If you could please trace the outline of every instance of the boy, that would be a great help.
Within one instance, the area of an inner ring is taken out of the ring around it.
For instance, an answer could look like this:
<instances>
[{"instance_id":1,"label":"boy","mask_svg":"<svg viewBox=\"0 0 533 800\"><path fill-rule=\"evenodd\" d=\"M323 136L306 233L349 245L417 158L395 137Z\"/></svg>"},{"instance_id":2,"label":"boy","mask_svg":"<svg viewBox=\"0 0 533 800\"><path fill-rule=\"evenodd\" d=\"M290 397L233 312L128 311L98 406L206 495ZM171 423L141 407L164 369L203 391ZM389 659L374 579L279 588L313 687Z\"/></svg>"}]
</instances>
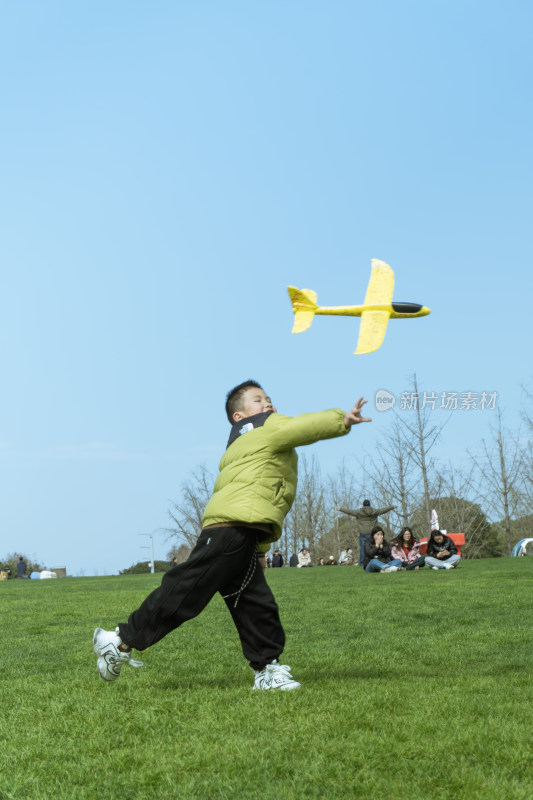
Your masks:
<instances>
[{"instance_id":1,"label":"boy","mask_svg":"<svg viewBox=\"0 0 533 800\"><path fill-rule=\"evenodd\" d=\"M251 379L233 388L227 395L226 414L232 427L226 451L220 462L219 475L203 516L203 529L187 561L172 568L164 575L162 582L130 616L127 623L120 623L114 632L96 628L93 639L99 673L105 681L117 680L124 662L136 667L143 663L132 659L132 648L142 651L157 642L172 630L200 613L217 591L221 593L231 614L240 637L243 652L255 674L253 690L300 688L300 684L293 679L289 667L278 663L286 641L276 602L257 560L281 536L283 521L294 500L297 480L297 457L295 447L347 434L353 425L371 420L361 417L362 397L348 414L338 409L290 417L280 415L260 385Z\"/></svg>"}]
</instances>

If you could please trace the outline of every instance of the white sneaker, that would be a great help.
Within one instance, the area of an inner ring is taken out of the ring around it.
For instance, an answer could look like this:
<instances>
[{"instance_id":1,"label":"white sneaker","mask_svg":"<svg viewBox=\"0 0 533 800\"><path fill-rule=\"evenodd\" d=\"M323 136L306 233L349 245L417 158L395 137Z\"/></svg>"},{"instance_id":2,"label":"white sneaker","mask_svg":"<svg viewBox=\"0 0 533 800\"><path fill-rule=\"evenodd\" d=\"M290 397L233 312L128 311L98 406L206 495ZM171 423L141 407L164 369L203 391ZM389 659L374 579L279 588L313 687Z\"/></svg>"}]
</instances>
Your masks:
<instances>
[{"instance_id":1,"label":"white sneaker","mask_svg":"<svg viewBox=\"0 0 533 800\"><path fill-rule=\"evenodd\" d=\"M393 572L398 571L399 568L396 566L389 566L391 567L387 567L381 570L383 572Z\"/></svg>"},{"instance_id":2,"label":"white sneaker","mask_svg":"<svg viewBox=\"0 0 533 800\"><path fill-rule=\"evenodd\" d=\"M133 659L131 652L124 652L119 650L119 646L122 642L118 634L118 627L114 632L96 628L93 637L93 650L98 657L97 664L98 671L102 678L107 681L113 681L118 678L123 664L128 663L134 667L139 667L143 666L143 662Z\"/></svg>"},{"instance_id":3,"label":"white sneaker","mask_svg":"<svg viewBox=\"0 0 533 800\"><path fill-rule=\"evenodd\" d=\"M263 670L259 671L254 670L255 678L253 690L261 690L278 689L282 691L286 691L301 688L301 684L295 681L290 672L290 667L286 665L281 665L277 660L272 663L267 665Z\"/></svg>"},{"instance_id":4,"label":"white sneaker","mask_svg":"<svg viewBox=\"0 0 533 800\"><path fill-rule=\"evenodd\" d=\"M437 570L438 572L439 568L440 567L435 566L432 566L431 569L433 570Z\"/></svg>"}]
</instances>

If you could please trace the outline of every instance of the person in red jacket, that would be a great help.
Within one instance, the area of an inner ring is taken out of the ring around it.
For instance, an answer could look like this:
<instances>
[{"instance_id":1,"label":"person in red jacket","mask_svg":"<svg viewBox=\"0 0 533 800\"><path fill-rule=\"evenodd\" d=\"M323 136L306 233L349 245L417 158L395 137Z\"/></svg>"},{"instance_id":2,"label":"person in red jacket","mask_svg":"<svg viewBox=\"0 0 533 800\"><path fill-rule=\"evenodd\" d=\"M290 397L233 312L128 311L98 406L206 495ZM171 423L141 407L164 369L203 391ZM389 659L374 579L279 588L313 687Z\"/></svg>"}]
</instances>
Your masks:
<instances>
[{"instance_id":1,"label":"person in red jacket","mask_svg":"<svg viewBox=\"0 0 533 800\"><path fill-rule=\"evenodd\" d=\"M424 566L425 560L421 555L417 541L410 527L404 527L400 533L391 543L392 548L391 553L392 557L400 560L402 563L401 569L410 570L416 570Z\"/></svg>"}]
</instances>

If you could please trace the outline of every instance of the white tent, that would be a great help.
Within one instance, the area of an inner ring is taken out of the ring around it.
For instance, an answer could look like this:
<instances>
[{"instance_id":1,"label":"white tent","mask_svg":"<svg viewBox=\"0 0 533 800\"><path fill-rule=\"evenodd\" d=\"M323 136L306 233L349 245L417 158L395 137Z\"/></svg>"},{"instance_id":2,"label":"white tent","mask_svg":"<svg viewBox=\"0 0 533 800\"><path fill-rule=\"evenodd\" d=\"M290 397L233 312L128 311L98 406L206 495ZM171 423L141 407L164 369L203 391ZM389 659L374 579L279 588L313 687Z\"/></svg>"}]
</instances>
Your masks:
<instances>
[{"instance_id":1,"label":"white tent","mask_svg":"<svg viewBox=\"0 0 533 800\"><path fill-rule=\"evenodd\" d=\"M533 555L533 538L524 538L515 545L512 552L512 556L516 557L519 556ZM528 545L531 551L529 554L527 551Z\"/></svg>"}]
</instances>

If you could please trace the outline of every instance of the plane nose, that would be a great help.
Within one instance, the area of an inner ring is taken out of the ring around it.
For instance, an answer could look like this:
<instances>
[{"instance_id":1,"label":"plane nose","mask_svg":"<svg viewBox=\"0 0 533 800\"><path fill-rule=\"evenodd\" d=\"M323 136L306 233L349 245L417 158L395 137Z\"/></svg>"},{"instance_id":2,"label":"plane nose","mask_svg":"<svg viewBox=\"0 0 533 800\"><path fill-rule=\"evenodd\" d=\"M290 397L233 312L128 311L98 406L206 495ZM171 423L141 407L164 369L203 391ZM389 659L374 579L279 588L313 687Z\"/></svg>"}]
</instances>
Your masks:
<instances>
[{"instance_id":1,"label":"plane nose","mask_svg":"<svg viewBox=\"0 0 533 800\"><path fill-rule=\"evenodd\" d=\"M424 316L427 315L431 313L431 311L428 307L424 306L423 305L419 313L420 316Z\"/></svg>"}]
</instances>

